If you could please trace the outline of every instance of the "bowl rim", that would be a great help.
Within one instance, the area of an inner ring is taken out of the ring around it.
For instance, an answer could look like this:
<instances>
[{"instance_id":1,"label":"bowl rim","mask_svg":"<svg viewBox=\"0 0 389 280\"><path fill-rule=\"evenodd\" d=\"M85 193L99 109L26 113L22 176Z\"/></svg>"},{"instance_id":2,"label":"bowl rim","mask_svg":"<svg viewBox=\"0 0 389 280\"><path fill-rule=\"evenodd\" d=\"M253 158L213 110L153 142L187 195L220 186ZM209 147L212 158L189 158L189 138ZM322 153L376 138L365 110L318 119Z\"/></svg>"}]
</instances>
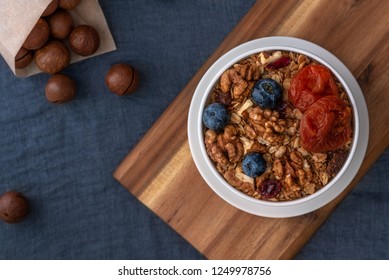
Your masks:
<instances>
[{"instance_id":1,"label":"bowl rim","mask_svg":"<svg viewBox=\"0 0 389 280\"><path fill-rule=\"evenodd\" d=\"M367 149L369 129L368 114L366 103L362 91L353 75L341 61L327 50L311 42L299 38L279 36L261 38L246 42L232 49L220 57L206 72L198 84L191 101L188 116L188 140L193 160L202 177L215 193L232 205L246 212L261 216L278 218L297 216L311 212L325 205L334 199L347 188L359 169ZM279 50L290 51L303 54L312 58L329 68L345 88L353 108L353 140L349 154L342 168L334 178L323 188L311 195L291 201L273 202L256 199L247 195L231 186L215 168L205 149L202 119L202 111L211 91L223 72L235 63L253 54L268 50Z\"/></svg>"}]
</instances>

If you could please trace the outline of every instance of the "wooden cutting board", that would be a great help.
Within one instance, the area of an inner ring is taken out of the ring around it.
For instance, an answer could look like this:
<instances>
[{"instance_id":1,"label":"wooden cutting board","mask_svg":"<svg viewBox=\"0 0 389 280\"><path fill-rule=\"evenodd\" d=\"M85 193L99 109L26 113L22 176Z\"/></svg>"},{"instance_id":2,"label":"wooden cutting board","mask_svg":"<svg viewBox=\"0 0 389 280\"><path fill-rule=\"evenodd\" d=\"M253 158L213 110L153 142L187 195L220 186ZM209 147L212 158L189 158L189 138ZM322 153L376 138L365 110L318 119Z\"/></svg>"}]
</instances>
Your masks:
<instances>
[{"instance_id":1,"label":"wooden cutting board","mask_svg":"<svg viewBox=\"0 0 389 280\"><path fill-rule=\"evenodd\" d=\"M368 1L317 1L307 1L259 0L252 8L171 104L139 143L124 159L114 173L114 177L127 189L209 259L288 259L293 257L314 233L341 201L352 189L389 144L389 44L389 1L376 0ZM187 137L187 114L191 99L198 82L206 71L220 56L241 43L257 38L277 35L297 37L311 41L327 49L343 61L357 79L364 93L368 107L370 119L370 136L368 150L362 166L354 180L341 196L328 205L312 213L292 218L278 219L264 218L245 213L231 206L218 197L206 184L198 172L191 157Z\"/></svg>"}]
</instances>

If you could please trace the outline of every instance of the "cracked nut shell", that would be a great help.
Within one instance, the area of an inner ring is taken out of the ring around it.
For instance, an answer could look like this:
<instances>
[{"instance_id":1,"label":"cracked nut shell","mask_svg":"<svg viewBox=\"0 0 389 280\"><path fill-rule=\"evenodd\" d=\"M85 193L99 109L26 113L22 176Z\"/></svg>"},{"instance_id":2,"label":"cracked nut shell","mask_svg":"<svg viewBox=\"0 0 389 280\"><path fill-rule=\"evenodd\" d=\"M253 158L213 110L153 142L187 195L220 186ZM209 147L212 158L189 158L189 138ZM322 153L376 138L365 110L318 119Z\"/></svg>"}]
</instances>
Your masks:
<instances>
[{"instance_id":1,"label":"cracked nut shell","mask_svg":"<svg viewBox=\"0 0 389 280\"><path fill-rule=\"evenodd\" d=\"M63 74L54 74L48 81L45 88L45 94L48 101L54 103L64 103L70 101L75 97L76 93L76 85L75 81L68 76Z\"/></svg>"},{"instance_id":2,"label":"cracked nut shell","mask_svg":"<svg viewBox=\"0 0 389 280\"><path fill-rule=\"evenodd\" d=\"M29 203L26 197L22 193L14 191L9 191L0 196L0 219L7 223L16 223L21 221L29 212Z\"/></svg>"},{"instance_id":3,"label":"cracked nut shell","mask_svg":"<svg viewBox=\"0 0 389 280\"><path fill-rule=\"evenodd\" d=\"M122 63L113 65L107 73L105 77L105 82L109 90L114 93L120 95L124 95L128 93L134 92L137 88L139 84L139 76L137 71L129 64Z\"/></svg>"},{"instance_id":4,"label":"cracked nut shell","mask_svg":"<svg viewBox=\"0 0 389 280\"><path fill-rule=\"evenodd\" d=\"M71 49L77 54L83 56L87 56L91 55L97 51L100 45L100 37L97 31L92 27L88 25L80 25L73 29L74 30L70 33L69 40L69 44Z\"/></svg>"},{"instance_id":5,"label":"cracked nut shell","mask_svg":"<svg viewBox=\"0 0 389 280\"><path fill-rule=\"evenodd\" d=\"M22 46L27 49L30 50L35 50L41 48L47 41L48 40L50 31L49 30L49 26L45 19L41 18L37 21L37 23L36 24L27 37L25 41Z\"/></svg>"},{"instance_id":6,"label":"cracked nut shell","mask_svg":"<svg viewBox=\"0 0 389 280\"><path fill-rule=\"evenodd\" d=\"M59 0L59 7L63 9L69 10L73 9L78 6L81 1L82 0Z\"/></svg>"},{"instance_id":7,"label":"cracked nut shell","mask_svg":"<svg viewBox=\"0 0 389 280\"><path fill-rule=\"evenodd\" d=\"M53 0L47 7L44 12L43 11L42 17L45 17L50 15L55 12L58 7L58 0Z\"/></svg>"},{"instance_id":8,"label":"cracked nut shell","mask_svg":"<svg viewBox=\"0 0 389 280\"><path fill-rule=\"evenodd\" d=\"M62 42L58 41L51 41L41 48L36 51L34 57L35 62L38 68L42 71L50 74L54 74L63 70L69 65L70 61L70 52L66 46Z\"/></svg>"},{"instance_id":9,"label":"cracked nut shell","mask_svg":"<svg viewBox=\"0 0 389 280\"><path fill-rule=\"evenodd\" d=\"M73 29L74 25L74 21L72 16L65 10L57 10L56 12L51 15L48 19L48 22L51 36L57 39L61 39L62 40L68 38L69 35Z\"/></svg>"},{"instance_id":10,"label":"cracked nut shell","mask_svg":"<svg viewBox=\"0 0 389 280\"><path fill-rule=\"evenodd\" d=\"M22 69L26 67L32 62L33 58L33 56L32 51L26 49L22 47L21 48L15 57L15 68L18 69Z\"/></svg>"}]
</instances>

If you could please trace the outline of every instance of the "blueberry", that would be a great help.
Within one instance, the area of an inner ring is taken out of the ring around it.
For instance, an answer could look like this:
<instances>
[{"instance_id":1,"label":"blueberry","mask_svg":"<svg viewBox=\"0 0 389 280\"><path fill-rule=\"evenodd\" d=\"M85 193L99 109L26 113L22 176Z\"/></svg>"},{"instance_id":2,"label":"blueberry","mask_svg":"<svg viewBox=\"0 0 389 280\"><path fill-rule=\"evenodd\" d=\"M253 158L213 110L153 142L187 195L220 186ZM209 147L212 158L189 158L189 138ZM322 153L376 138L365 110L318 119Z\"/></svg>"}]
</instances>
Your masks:
<instances>
[{"instance_id":1,"label":"blueberry","mask_svg":"<svg viewBox=\"0 0 389 280\"><path fill-rule=\"evenodd\" d=\"M272 79L268 78L266 79L262 79L257 82L254 86L251 96L252 98L260 107L274 109L282 99L282 95L283 89L281 85L276 81Z\"/></svg>"},{"instance_id":2,"label":"blueberry","mask_svg":"<svg viewBox=\"0 0 389 280\"><path fill-rule=\"evenodd\" d=\"M242 168L244 173L249 176L254 178L259 176L265 172L266 168L266 162L263 157L262 154L256 152L252 152L245 155L242 162Z\"/></svg>"},{"instance_id":3,"label":"blueberry","mask_svg":"<svg viewBox=\"0 0 389 280\"><path fill-rule=\"evenodd\" d=\"M229 115L227 110L222 104L218 103L213 103L206 107L203 113L203 117L202 117L204 125L208 128L213 130L220 133L227 124L229 120Z\"/></svg>"}]
</instances>

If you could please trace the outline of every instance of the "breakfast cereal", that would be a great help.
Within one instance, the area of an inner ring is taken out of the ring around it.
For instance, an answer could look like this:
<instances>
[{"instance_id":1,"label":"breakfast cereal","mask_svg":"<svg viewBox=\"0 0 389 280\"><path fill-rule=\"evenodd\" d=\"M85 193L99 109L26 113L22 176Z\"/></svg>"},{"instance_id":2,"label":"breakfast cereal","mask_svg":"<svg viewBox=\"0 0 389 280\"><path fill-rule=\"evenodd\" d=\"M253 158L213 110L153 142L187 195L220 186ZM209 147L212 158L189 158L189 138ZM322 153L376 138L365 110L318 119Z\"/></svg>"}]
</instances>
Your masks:
<instances>
[{"instance_id":1,"label":"breakfast cereal","mask_svg":"<svg viewBox=\"0 0 389 280\"><path fill-rule=\"evenodd\" d=\"M214 163L216 168L230 185L250 196L259 199L273 201L289 201L310 195L322 188L335 177L345 162L352 141L352 110L345 89L327 67L302 54L285 51L276 50L257 53L236 63L224 71L211 93L208 104L220 103L225 111L219 109L208 113L224 122L215 124L219 128L221 124L223 129L212 129L212 123L204 128L204 141L207 153ZM258 88L271 93L269 98L258 95ZM276 92L281 92L278 98ZM225 117L228 113L227 122Z\"/></svg>"}]
</instances>

